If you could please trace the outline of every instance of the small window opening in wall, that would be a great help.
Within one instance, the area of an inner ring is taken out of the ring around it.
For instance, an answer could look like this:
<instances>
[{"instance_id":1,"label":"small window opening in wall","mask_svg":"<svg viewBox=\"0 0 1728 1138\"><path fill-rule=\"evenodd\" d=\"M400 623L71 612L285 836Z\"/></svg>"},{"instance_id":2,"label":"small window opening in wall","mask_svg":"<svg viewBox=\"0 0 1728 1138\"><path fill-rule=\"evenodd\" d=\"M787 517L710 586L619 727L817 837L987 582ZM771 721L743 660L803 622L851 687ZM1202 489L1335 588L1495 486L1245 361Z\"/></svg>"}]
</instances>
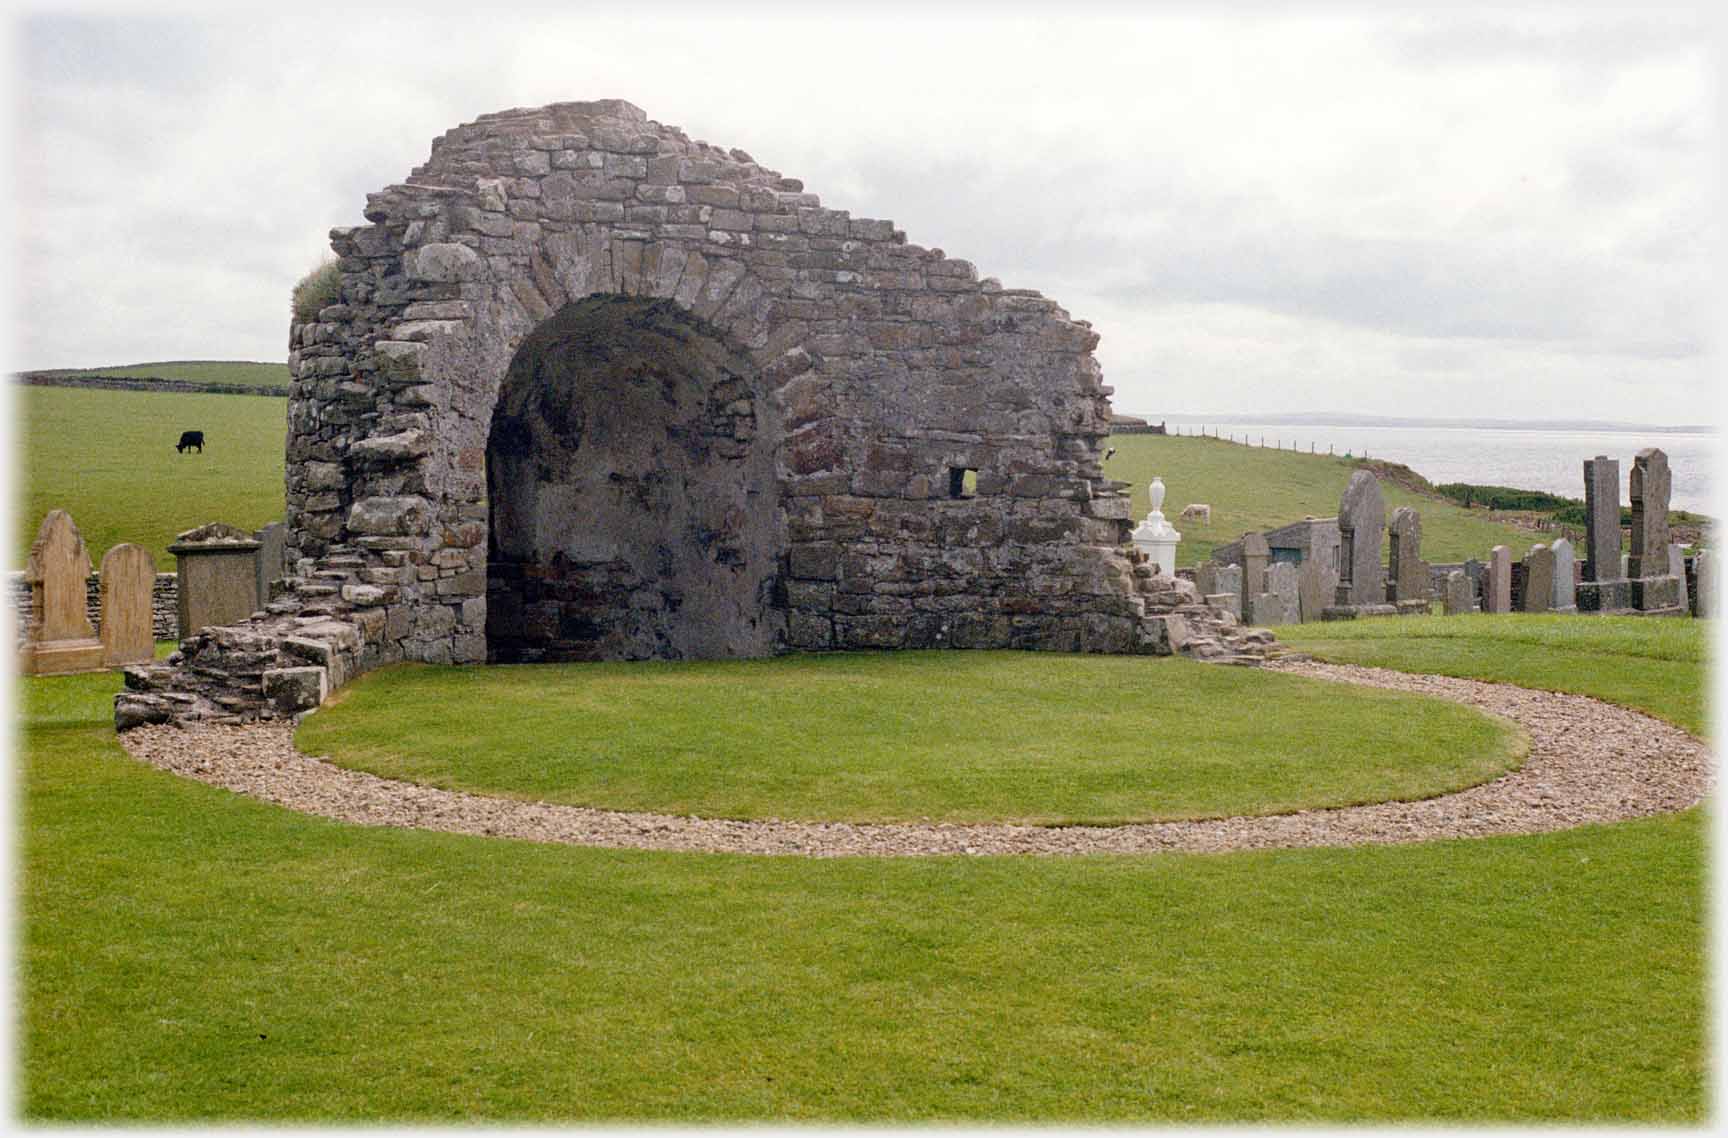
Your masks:
<instances>
[{"instance_id":1,"label":"small window opening in wall","mask_svg":"<svg viewBox=\"0 0 1728 1138\"><path fill-rule=\"evenodd\" d=\"M949 473L949 497L957 499L975 497L977 484L977 468L951 467Z\"/></svg>"}]
</instances>

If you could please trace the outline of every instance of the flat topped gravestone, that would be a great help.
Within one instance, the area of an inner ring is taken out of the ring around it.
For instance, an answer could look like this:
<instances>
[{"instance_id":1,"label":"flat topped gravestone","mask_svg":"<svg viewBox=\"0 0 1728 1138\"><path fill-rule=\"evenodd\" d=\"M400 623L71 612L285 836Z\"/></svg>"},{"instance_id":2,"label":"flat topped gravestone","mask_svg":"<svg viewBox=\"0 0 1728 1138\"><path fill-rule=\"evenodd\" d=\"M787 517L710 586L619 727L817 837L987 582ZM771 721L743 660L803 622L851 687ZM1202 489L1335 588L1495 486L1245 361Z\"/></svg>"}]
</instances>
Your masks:
<instances>
[{"instance_id":1,"label":"flat topped gravestone","mask_svg":"<svg viewBox=\"0 0 1728 1138\"><path fill-rule=\"evenodd\" d=\"M149 661L154 655L153 608L152 597L155 574L154 561L147 550L135 544L124 543L110 548L102 559L99 582L103 660L109 666Z\"/></svg>"},{"instance_id":2,"label":"flat topped gravestone","mask_svg":"<svg viewBox=\"0 0 1728 1138\"><path fill-rule=\"evenodd\" d=\"M1584 461L1587 533L1585 556L1584 579L1591 582L1612 580L1620 577L1619 462L1603 455Z\"/></svg>"},{"instance_id":3,"label":"flat topped gravestone","mask_svg":"<svg viewBox=\"0 0 1728 1138\"><path fill-rule=\"evenodd\" d=\"M1384 501L1377 479L1368 471L1357 471L1351 477L1341 497L1338 518L1340 545L1339 580L1335 596L1337 605L1368 604L1383 604L1386 599L1384 576L1380 560L1380 550L1385 523Z\"/></svg>"},{"instance_id":4,"label":"flat topped gravestone","mask_svg":"<svg viewBox=\"0 0 1728 1138\"><path fill-rule=\"evenodd\" d=\"M1338 577L1337 570L1320 556L1310 556L1301 562L1298 572L1298 619L1302 622L1321 621L1324 608L1331 604L1336 592ZM1334 559L1336 555L1335 549L1329 551Z\"/></svg>"},{"instance_id":5,"label":"flat topped gravestone","mask_svg":"<svg viewBox=\"0 0 1728 1138\"><path fill-rule=\"evenodd\" d=\"M203 627L226 625L242 621L259 609L257 556L262 544L246 531L223 523L210 523L182 533L169 548L177 560L179 636L183 641Z\"/></svg>"},{"instance_id":6,"label":"flat topped gravestone","mask_svg":"<svg viewBox=\"0 0 1728 1138\"><path fill-rule=\"evenodd\" d=\"M42 522L28 559L24 578L31 589L31 611L24 644L20 654L20 671L27 675L64 674L100 670L104 667L102 642L96 638L86 610L86 583L91 571L91 561L79 531L66 510L51 510Z\"/></svg>"}]
</instances>

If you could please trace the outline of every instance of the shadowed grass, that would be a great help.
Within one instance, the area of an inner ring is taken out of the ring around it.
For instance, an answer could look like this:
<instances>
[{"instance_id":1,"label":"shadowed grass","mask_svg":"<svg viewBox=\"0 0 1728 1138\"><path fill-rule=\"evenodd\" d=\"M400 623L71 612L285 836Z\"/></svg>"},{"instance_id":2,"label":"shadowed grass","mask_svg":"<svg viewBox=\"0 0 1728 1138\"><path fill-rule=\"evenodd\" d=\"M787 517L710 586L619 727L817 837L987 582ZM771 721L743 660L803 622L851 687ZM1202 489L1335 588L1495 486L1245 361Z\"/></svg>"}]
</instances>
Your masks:
<instances>
[{"instance_id":1,"label":"shadowed grass","mask_svg":"<svg viewBox=\"0 0 1728 1138\"><path fill-rule=\"evenodd\" d=\"M1277 630L1278 639L1324 660L1521 684L1527 687L1581 694L1644 710L1696 734L1705 732L1707 672L1703 666L1715 622L1685 619L1539 614L1471 614L1447 617L1391 618L1285 626Z\"/></svg>"},{"instance_id":2,"label":"shadowed grass","mask_svg":"<svg viewBox=\"0 0 1728 1138\"><path fill-rule=\"evenodd\" d=\"M107 726L113 677L23 680L30 705L61 725L24 728L19 1106L30 1120L497 1121L657 1120L1246 1122L1497 1121L1699 1122L1704 1103L1703 836L1699 812L1539 836L1405 846L1142 858L830 860L605 851L342 825L306 817L147 769L121 755ZM88 697L84 723L70 722L71 696L37 697L58 686Z\"/></svg>"},{"instance_id":3,"label":"shadowed grass","mask_svg":"<svg viewBox=\"0 0 1728 1138\"><path fill-rule=\"evenodd\" d=\"M1523 759L1526 740L1509 725L1442 701L1168 659L1003 652L932 652L815 654L751 661L390 669L365 676L297 730L300 748L386 777L456 789L610 808L714 817L868 821L1094 823L1223 816L1433 796L1496 777Z\"/></svg>"}]
</instances>

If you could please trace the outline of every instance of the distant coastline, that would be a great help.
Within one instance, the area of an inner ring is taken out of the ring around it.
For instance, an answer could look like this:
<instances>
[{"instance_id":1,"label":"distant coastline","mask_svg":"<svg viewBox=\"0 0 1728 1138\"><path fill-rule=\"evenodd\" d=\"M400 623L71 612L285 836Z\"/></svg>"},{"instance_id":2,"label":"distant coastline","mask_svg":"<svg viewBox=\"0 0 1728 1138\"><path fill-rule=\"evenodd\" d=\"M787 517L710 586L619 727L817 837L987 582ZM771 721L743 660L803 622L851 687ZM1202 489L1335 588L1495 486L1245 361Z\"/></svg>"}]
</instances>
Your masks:
<instances>
[{"instance_id":1,"label":"distant coastline","mask_svg":"<svg viewBox=\"0 0 1728 1138\"><path fill-rule=\"evenodd\" d=\"M1249 424L1309 426L1418 428L1423 427L1493 430L1588 431L1631 433L1714 434L1717 428L1705 425L1658 425L1590 420L1518 420L1475 418L1431 418L1384 416L1329 412L1290 414L1199 414L1163 412L1128 411L1124 413L1154 421L1188 424Z\"/></svg>"}]
</instances>

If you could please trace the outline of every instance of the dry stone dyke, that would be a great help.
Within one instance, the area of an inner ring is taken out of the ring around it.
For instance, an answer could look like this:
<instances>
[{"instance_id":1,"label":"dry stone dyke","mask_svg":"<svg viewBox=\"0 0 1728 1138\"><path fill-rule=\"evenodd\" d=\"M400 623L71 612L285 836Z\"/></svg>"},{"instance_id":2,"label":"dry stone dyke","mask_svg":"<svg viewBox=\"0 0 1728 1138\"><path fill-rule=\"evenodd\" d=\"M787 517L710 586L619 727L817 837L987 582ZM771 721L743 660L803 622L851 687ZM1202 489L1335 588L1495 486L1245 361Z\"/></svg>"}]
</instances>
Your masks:
<instances>
[{"instance_id":1,"label":"dry stone dyke","mask_svg":"<svg viewBox=\"0 0 1728 1138\"><path fill-rule=\"evenodd\" d=\"M753 655L790 650L951 646L1197 654L1259 651L1265 637L1233 633L1199 598L1146 567L1128 546L1129 495L1100 465L1111 412L1090 326L1033 290L1009 289L941 250L913 245L891 221L850 216L744 152L703 143L618 99L503 111L447 131L407 179L367 198L364 225L331 231L341 282L339 301L290 326L286 559L293 569L261 618L193 633L170 664L129 669L118 723L284 714L319 690L299 678L264 673L324 666L329 690L378 663Z\"/></svg>"}]
</instances>

